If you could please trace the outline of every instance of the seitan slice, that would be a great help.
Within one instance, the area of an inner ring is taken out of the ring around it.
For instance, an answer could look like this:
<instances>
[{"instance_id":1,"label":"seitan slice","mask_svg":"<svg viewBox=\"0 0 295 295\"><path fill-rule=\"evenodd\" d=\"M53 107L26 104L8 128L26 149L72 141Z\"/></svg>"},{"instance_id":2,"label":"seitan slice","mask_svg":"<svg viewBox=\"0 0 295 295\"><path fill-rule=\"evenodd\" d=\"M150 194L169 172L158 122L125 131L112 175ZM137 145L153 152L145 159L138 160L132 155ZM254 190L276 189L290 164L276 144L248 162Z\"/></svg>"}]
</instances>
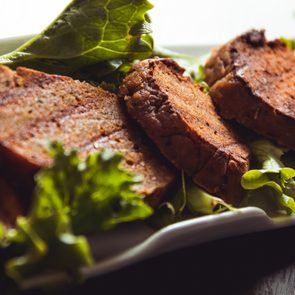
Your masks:
<instances>
[{"instance_id":1,"label":"seitan slice","mask_svg":"<svg viewBox=\"0 0 295 295\"><path fill-rule=\"evenodd\" d=\"M130 114L139 122L150 137L157 145L161 151L177 168L182 169L193 178L194 182L213 194L217 195L232 203L237 204L241 199L243 192L240 183L242 174L248 169L248 161L249 153L247 147L240 142L240 140L230 127L216 114L215 109L210 97L205 93L187 77L183 76L183 70L172 59L149 59L136 64L124 80L120 90L125 97Z\"/></svg>"},{"instance_id":2,"label":"seitan slice","mask_svg":"<svg viewBox=\"0 0 295 295\"><path fill-rule=\"evenodd\" d=\"M286 47L284 43L279 40L267 42L263 31L253 30L242 35L231 41L212 54L205 67L205 74L207 83L211 86L210 90L210 94L221 116L227 119L236 121L264 136L295 150L295 56L293 51Z\"/></svg>"},{"instance_id":3,"label":"seitan slice","mask_svg":"<svg viewBox=\"0 0 295 295\"><path fill-rule=\"evenodd\" d=\"M10 173L14 178L17 174L22 179L31 179L33 174L40 168L50 166L52 161L43 144L48 141L60 141L66 149L77 149L80 155L84 157L93 152L108 148L124 154L124 166L130 171L143 176L143 183L137 188L140 193L148 197L147 200L155 206L174 179L174 171L166 162L142 136L128 120L123 107L117 96L106 91L99 87L95 87L87 83L74 80L68 77L47 74L25 68L18 68L15 72L4 66L0 66L0 159L4 167L9 167L5 173Z\"/></svg>"}]
</instances>

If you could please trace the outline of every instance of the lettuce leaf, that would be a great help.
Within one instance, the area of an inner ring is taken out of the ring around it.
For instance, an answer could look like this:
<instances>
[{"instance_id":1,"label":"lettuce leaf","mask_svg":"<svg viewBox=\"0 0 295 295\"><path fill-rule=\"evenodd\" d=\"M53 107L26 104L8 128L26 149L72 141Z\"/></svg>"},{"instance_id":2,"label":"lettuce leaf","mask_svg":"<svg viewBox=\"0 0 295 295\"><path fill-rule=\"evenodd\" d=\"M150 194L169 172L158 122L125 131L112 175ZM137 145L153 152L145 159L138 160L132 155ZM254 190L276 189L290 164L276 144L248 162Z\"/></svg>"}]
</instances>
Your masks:
<instances>
[{"instance_id":1,"label":"lettuce leaf","mask_svg":"<svg viewBox=\"0 0 295 295\"><path fill-rule=\"evenodd\" d=\"M65 152L60 144L56 143L51 146L51 154L56 160L56 164L51 168L42 171L36 178L39 194L48 196L55 195L64 204L62 205L70 208L70 216L72 220L73 229L75 233L83 233L109 229L120 223L139 219L143 219L152 214L152 210L144 201L142 197L133 191L131 187L141 181L141 177L132 174L120 168L119 166L123 156L119 154L113 154L111 151L105 150L101 153L90 154L85 161L81 163L76 151Z\"/></svg>"},{"instance_id":2,"label":"lettuce leaf","mask_svg":"<svg viewBox=\"0 0 295 295\"><path fill-rule=\"evenodd\" d=\"M0 222L0 242L4 237L5 233L5 229L4 225Z\"/></svg>"},{"instance_id":3,"label":"lettuce leaf","mask_svg":"<svg viewBox=\"0 0 295 295\"><path fill-rule=\"evenodd\" d=\"M119 223L145 218L152 214L152 209L144 203L143 198L133 191L132 186L140 181L139 177L133 175L119 167L123 156L106 151L90 155L85 161L81 161L75 151L66 152L60 144L55 143L50 146L50 152L56 161L51 168L41 170L36 176L36 188L30 212L27 217L18 217L15 229L4 230L4 226L0 226L0 243L4 248L15 244L23 249L22 255L18 256L7 261L6 270L8 275L18 281L39 271L51 269L66 271L78 280L80 275L79 267L92 264L93 260L87 238L78 234L109 229Z\"/></svg>"},{"instance_id":4,"label":"lettuce leaf","mask_svg":"<svg viewBox=\"0 0 295 295\"><path fill-rule=\"evenodd\" d=\"M189 75L195 83L199 83L203 85L205 93L209 91L209 86L205 83L204 78L204 67L202 64L203 61L202 58L198 58L194 56L184 54L165 49L165 48L160 47L156 47L153 52L153 56L155 56L165 58L171 58L173 59L186 70L185 73L188 77Z\"/></svg>"},{"instance_id":5,"label":"lettuce leaf","mask_svg":"<svg viewBox=\"0 0 295 295\"><path fill-rule=\"evenodd\" d=\"M37 193L34 199L32 209L27 217L18 217L15 229L7 230L2 239L1 243L3 247L8 247L12 245L17 245L23 249L22 255L9 259L6 263L6 272L8 276L19 282L37 272L47 270L61 270L67 272L76 279L80 279L79 267L86 265L91 265L93 261L89 246L86 238L82 236L75 236L71 228L71 221L68 215L68 209L65 207L57 196L51 195L46 196Z\"/></svg>"},{"instance_id":6,"label":"lettuce leaf","mask_svg":"<svg viewBox=\"0 0 295 295\"><path fill-rule=\"evenodd\" d=\"M182 213L185 209L187 201L186 188L185 177L183 169L181 172L181 188L177 190L176 194L172 196L172 198L168 201L161 203L156 210L153 215L149 220L150 224L157 228L161 228L168 225L172 224L183 219Z\"/></svg>"},{"instance_id":7,"label":"lettuce leaf","mask_svg":"<svg viewBox=\"0 0 295 295\"><path fill-rule=\"evenodd\" d=\"M290 39L283 37L281 37L280 40L285 43L287 47L295 51L295 39Z\"/></svg>"},{"instance_id":8,"label":"lettuce leaf","mask_svg":"<svg viewBox=\"0 0 295 295\"><path fill-rule=\"evenodd\" d=\"M187 207L190 213L196 216L199 215L207 215L219 213L227 211L233 211L237 210L236 208L232 207L232 206L221 199L214 196L206 192L195 185L192 184L188 187L187 192Z\"/></svg>"},{"instance_id":9,"label":"lettuce leaf","mask_svg":"<svg viewBox=\"0 0 295 295\"><path fill-rule=\"evenodd\" d=\"M221 199L211 195L200 188L190 181L186 181L183 170L182 172L181 179L181 187L175 195L170 202L164 202L159 206L150 220L150 223L154 226L160 228L179 221L200 216L207 215L216 214L221 213L227 211L233 211L238 210Z\"/></svg>"},{"instance_id":10,"label":"lettuce leaf","mask_svg":"<svg viewBox=\"0 0 295 295\"><path fill-rule=\"evenodd\" d=\"M126 60L144 59L151 55L153 46L153 41L150 35L150 20L145 13L153 7L147 0L138 0L134 1L124 0L73 0L57 18L52 23L49 27L39 34L14 51L0 57L0 63L5 64L13 68L20 66L25 66L50 73L65 74L72 74L83 68L95 65L96 76L103 76L118 69Z\"/></svg>"},{"instance_id":11,"label":"lettuce leaf","mask_svg":"<svg viewBox=\"0 0 295 295\"><path fill-rule=\"evenodd\" d=\"M295 175L295 171L293 168L285 167L282 158L287 151L287 149L276 146L270 142L265 140L260 140L251 144L250 147L256 162L256 166L262 169L256 169L250 170L243 175L241 182L244 189L251 191L242 202L242 206L257 206L265 210L269 215L274 216L284 214L290 214L295 211L295 183L294 179Z\"/></svg>"}]
</instances>

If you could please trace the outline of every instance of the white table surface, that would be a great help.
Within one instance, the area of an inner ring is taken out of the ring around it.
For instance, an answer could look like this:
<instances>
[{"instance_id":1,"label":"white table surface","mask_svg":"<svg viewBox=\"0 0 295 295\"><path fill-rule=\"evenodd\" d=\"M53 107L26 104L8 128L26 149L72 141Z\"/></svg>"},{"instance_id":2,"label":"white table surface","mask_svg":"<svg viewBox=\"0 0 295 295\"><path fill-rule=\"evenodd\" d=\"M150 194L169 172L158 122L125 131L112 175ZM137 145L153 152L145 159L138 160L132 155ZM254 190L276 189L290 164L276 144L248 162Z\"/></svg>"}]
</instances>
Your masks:
<instances>
[{"instance_id":1,"label":"white table surface","mask_svg":"<svg viewBox=\"0 0 295 295\"><path fill-rule=\"evenodd\" d=\"M154 37L157 43L161 45L210 44L222 43L238 34L243 32L251 28L265 28L271 38L282 36L295 36L295 0L289 0L201 0L151 0L155 7L150 14L153 20ZM68 0L1 0L0 21L0 38L31 34L38 32L52 21L57 14L71 1Z\"/></svg>"}]
</instances>

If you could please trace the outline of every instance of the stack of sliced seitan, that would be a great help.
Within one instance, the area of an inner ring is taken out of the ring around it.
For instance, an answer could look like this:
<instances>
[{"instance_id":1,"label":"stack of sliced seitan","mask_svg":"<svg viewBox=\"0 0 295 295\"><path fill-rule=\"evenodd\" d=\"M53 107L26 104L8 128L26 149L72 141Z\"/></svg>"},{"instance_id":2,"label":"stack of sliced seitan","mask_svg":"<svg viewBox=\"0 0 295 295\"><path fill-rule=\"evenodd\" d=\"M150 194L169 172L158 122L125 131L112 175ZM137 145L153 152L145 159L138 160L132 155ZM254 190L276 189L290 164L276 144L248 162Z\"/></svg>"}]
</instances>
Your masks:
<instances>
[{"instance_id":1,"label":"stack of sliced seitan","mask_svg":"<svg viewBox=\"0 0 295 295\"><path fill-rule=\"evenodd\" d=\"M143 176L143 182L137 189L153 207L157 204L174 179L174 171L150 144L128 120L123 106L117 96L97 87L67 77L47 74L24 68L18 68L15 72L6 67L0 65L0 160L6 177L10 178L17 177L19 181L31 179L36 171L43 167L48 167L53 163L44 144L49 141L58 141L62 143L66 150L77 149L80 155L84 157L93 152L107 148L125 155L123 164L127 170Z\"/></svg>"},{"instance_id":2,"label":"stack of sliced seitan","mask_svg":"<svg viewBox=\"0 0 295 295\"><path fill-rule=\"evenodd\" d=\"M214 52L205 67L206 80L210 86L210 94L204 93L202 87L183 75L184 71L173 59L150 59L137 63L124 79L121 88L129 112L139 123L161 152L157 150L127 116L123 100L99 87L67 77L47 74L24 68L13 71L6 67L0 65L0 157L2 170L6 167L5 176L11 179L16 176L20 179L31 179L38 169L49 166L53 163L44 145L47 141L60 141L66 149L77 149L82 158L91 153L107 148L124 155L124 165L127 170L143 176L143 183L137 188L152 206L156 206L175 178L175 170L162 158L161 153L176 167L183 170L201 187L233 204L238 204L243 196L241 177L249 168L249 150L230 122L223 120L234 120L279 143L295 149L295 57L293 52L280 41L267 42L263 31L253 30L238 37Z\"/></svg>"}]
</instances>

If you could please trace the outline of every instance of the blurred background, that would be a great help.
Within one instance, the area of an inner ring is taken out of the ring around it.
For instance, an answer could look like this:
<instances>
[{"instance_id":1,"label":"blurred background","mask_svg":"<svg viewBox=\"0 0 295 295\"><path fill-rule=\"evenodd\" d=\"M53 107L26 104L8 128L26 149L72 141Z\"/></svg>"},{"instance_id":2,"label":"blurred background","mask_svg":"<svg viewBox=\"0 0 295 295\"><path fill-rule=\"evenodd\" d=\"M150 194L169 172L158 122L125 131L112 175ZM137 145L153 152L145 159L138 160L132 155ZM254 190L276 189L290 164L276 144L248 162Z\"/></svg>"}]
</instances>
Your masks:
<instances>
[{"instance_id":1,"label":"blurred background","mask_svg":"<svg viewBox=\"0 0 295 295\"><path fill-rule=\"evenodd\" d=\"M265 28L269 37L273 38L282 36L291 37L295 37L295 0L208 0L204 1L198 0L149 0L154 4L155 8L150 12L153 22L154 37L158 45L204 45L221 43L251 28ZM1 0L0 21L0 38L4 38L37 33L49 24L63 9L71 0Z\"/></svg>"}]
</instances>

